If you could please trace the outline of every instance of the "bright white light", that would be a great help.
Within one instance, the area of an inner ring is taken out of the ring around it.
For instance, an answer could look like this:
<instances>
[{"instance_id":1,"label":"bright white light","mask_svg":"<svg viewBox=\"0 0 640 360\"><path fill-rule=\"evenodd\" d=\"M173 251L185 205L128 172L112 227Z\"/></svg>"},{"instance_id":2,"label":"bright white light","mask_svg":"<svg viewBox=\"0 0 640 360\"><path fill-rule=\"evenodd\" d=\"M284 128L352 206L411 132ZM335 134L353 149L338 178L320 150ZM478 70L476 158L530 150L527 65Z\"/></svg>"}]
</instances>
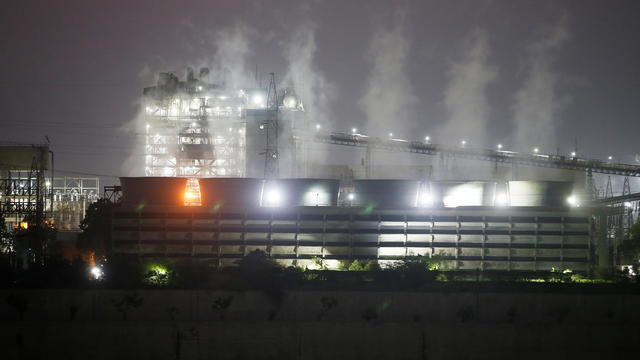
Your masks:
<instances>
[{"instance_id":1,"label":"bright white light","mask_svg":"<svg viewBox=\"0 0 640 360\"><path fill-rule=\"evenodd\" d=\"M466 144L466 140L462 140L461 143L461 144L463 148Z\"/></svg>"},{"instance_id":2,"label":"bright white light","mask_svg":"<svg viewBox=\"0 0 640 360\"><path fill-rule=\"evenodd\" d=\"M264 129L264 125L260 125L259 127L260 129Z\"/></svg>"},{"instance_id":3,"label":"bright white light","mask_svg":"<svg viewBox=\"0 0 640 360\"><path fill-rule=\"evenodd\" d=\"M51 186L51 182L50 181L46 181L45 183L46 187L50 187Z\"/></svg>"},{"instance_id":4,"label":"bright white light","mask_svg":"<svg viewBox=\"0 0 640 360\"><path fill-rule=\"evenodd\" d=\"M503 193L500 193L496 195L495 201L495 205L500 206L504 206L508 204L508 198L507 194Z\"/></svg>"},{"instance_id":5,"label":"bright white light","mask_svg":"<svg viewBox=\"0 0 640 360\"><path fill-rule=\"evenodd\" d=\"M282 194L279 189L273 188L267 190L265 194L265 205L268 206L280 206L282 201Z\"/></svg>"},{"instance_id":6,"label":"bright white light","mask_svg":"<svg viewBox=\"0 0 640 360\"><path fill-rule=\"evenodd\" d=\"M353 201L355 198L355 194L353 193L349 193L347 197L349 201Z\"/></svg>"},{"instance_id":7,"label":"bright white light","mask_svg":"<svg viewBox=\"0 0 640 360\"><path fill-rule=\"evenodd\" d=\"M498 149L502 149L503 145L502 144L498 144L497 147Z\"/></svg>"},{"instance_id":8,"label":"bright white light","mask_svg":"<svg viewBox=\"0 0 640 360\"><path fill-rule=\"evenodd\" d=\"M429 142L430 140L430 136L426 136L425 138L425 142Z\"/></svg>"},{"instance_id":9,"label":"bright white light","mask_svg":"<svg viewBox=\"0 0 640 360\"><path fill-rule=\"evenodd\" d=\"M252 105L256 107L265 107L265 100L263 95L259 93L257 93L252 96L251 101Z\"/></svg>"},{"instance_id":10,"label":"bright white light","mask_svg":"<svg viewBox=\"0 0 640 360\"><path fill-rule=\"evenodd\" d=\"M538 149L537 147L533 149L533 152L537 154L539 151L539 147Z\"/></svg>"},{"instance_id":11,"label":"bright white light","mask_svg":"<svg viewBox=\"0 0 640 360\"><path fill-rule=\"evenodd\" d=\"M630 208L632 205L632 203L630 202L625 202L624 205L625 207Z\"/></svg>"},{"instance_id":12,"label":"bright white light","mask_svg":"<svg viewBox=\"0 0 640 360\"><path fill-rule=\"evenodd\" d=\"M389 135L389 137L393 137L393 133L390 132Z\"/></svg>"},{"instance_id":13,"label":"bright white light","mask_svg":"<svg viewBox=\"0 0 640 360\"><path fill-rule=\"evenodd\" d=\"M419 201L418 206L423 207L425 207L433 205L433 198L430 192L426 191L425 191L423 192L422 192L419 198Z\"/></svg>"},{"instance_id":14,"label":"bright white light","mask_svg":"<svg viewBox=\"0 0 640 360\"><path fill-rule=\"evenodd\" d=\"M471 206L483 206L483 190L482 186L476 183L466 183L449 187L444 192L442 198L443 205L446 207Z\"/></svg>"},{"instance_id":15,"label":"bright white light","mask_svg":"<svg viewBox=\"0 0 640 360\"><path fill-rule=\"evenodd\" d=\"M219 96L219 99L222 100L226 100L227 98L227 96L223 95Z\"/></svg>"},{"instance_id":16,"label":"bright white light","mask_svg":"<svg viewBox=\"0 0 640 360\"><path fill-rule=\"evenodd\" d=\"M576 152L571 152L571 156L574 157L576 156Z\"/></svg>"},{"instance_id":17,"label":"bright white light","mask_svg":"<svg viewBox=\"0 0 640 360\"><path fill-rule=\"evenodd\" d=\"M571 206L579 206L577 197L573 195L572 195L567 198L567 203Z\"/></svg>"},{"instance_id":18,"label":"bright white light","mask_svg":"<svg viewBox=\"0 0 640 360\"><path fill-rule=\"evenodd\" d=\"M90 269L90 273L93 279L95 280L99 280L103 277L104 273L102 269L98 266L94 266Z\"/></svg>"},{"instance_id":19,"label":"bright white light","mask_svg":"<svg viewBox=\"0 0 640 360\"><path fill-rule=\"evenodd\" d=\"M291 109L293 109L296 107L297 101L295 97L290 95L288 95L283 99L283 103L284 107Z\"/></svg>"},{"instance_id":20,"label":"bright white light","mask_svg":"<svg viewBox=\"0 0 640 360\"><path fill-rule=\"evenodd\" d=\"M353 134L357 133L357 128L352 128L351 130Z\"/></svg>"},{"instance_id":21,"label":"bright white light","mask_svg":"<svg viewBox=\"0 0 640 360\"><path fill-rule=\"evenodd\" d=\"M198 86L197 90L198 88L198 91L202 91L202 86Z\"/></svg>"},{"instance_id":22,"label":"bright white light","mask_svg":"<svg viewBox=\"0 0 640 360\"><path fill-rule=\"evenodd\" d=\"M316 124L315 126L316 130L320 130L321 129L321 125L320 124Z\"/></svg>"},{"instance_id":23,"label":"bright white light","mask_svg":"<svg viewBox=\"0 0 640 360\"><path fill-rule=\"evenodd\" d=\"M612 156L608 156L608 160L612 160L614 158Z\"/></svg>"}]
</instances>

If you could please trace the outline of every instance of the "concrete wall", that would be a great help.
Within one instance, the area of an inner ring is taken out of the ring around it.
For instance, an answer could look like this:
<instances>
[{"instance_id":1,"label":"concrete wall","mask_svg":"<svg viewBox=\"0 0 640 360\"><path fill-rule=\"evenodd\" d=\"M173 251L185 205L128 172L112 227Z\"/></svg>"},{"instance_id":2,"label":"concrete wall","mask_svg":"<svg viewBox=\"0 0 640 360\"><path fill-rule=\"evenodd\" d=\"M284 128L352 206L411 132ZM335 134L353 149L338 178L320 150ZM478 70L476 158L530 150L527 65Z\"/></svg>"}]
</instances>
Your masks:
<instances>
[{"instance_id":1,"label":"concrete wall","mask_svg":"<svg viewBox=\"0 0 640 360\"><path fill-rule=\"evenodd\" d=\"M280 300L260 292L232 292L199 290L77 291L0 291L0 344L6 359L148 359L482 359L504 359L516 357L520 359L611 358L640 351L640 295L461 292L365 292L299 291L285 293ZM140 306L129 310L125 318L116 306L127 295L141 300ZM21 321L18 311L10 303L28 303ZM224 300L230 298L227 310L219 310Z\"/></svg>"}]
</instances>

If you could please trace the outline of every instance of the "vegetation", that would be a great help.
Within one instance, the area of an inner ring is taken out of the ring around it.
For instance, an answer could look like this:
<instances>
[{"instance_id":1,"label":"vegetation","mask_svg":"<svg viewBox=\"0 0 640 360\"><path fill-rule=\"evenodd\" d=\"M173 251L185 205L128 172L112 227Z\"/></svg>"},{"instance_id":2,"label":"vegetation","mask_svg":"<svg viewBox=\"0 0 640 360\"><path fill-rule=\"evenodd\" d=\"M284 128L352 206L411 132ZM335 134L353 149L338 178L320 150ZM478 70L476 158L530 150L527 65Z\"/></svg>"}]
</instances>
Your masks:
<instances>
[{"instance_id":1,"label":"vegetation","mask_svg":"<svg viewBox=\"0 0 640 360\"><path fill-rule=\"evenodd\" d=\"M548 272L525 273L496 271L450 271L445 269L444 260L441 256L424 257L420 256L395 261L394 265L382 269L373 261L355 260L341 263L341 271L327 270L325 266L315 270L302 266L283 267L262 251L257 250L238 260L235 267L217 268L212 264L194 260L179 262L152 260L144 262L134 256L113 257L101 265L104 275L98 282L91 275L92 264L78 258L72 262L51 259L43 266L24 271L3 274L0 278L0 287L55 288L114 288L129 289L152 288L203 288L239 291L250 289L262 291L277 305L282 299L285 289L296 288L329 289L333 288L344 289L370 288L375 289L428 289L439 283L448 286L467 283L495 283L520 284L525 287L529 283L574 284L615 283L629 280L623 277L611 280L591 279L580 273L567 269L552 269ZM225 301L214 305L218 311L224 311ZM326 302L322 304L329 310L331 303ZM319 258L316 263L323 262Z\"/></svg>"},{"instance_id":2,"label":"vegetation","mask_svg":"<svg viewBox=\"0 0 640 360\"><path fill-rule=\"evenodd\" d=\"M86 212L85 218L81 221L79 226L82 231L78 241L78 248L83 250L90 249L95 252L99 256L104 256L109 245L109 240L108 235L110 232L109 213L114 205L107 199L100 199L90 205Z\"/></svg>"},{"instance_id":3,"label":"vegetation","mask_svg":"<svg viewBox=\"0 0 640 360\"><path fill-rule=\"evenodd\" d=\"M622 245L622 252L626 261L631 265L631 269L634 274L640 274L640 267L639 269L640 261L640 220L628 228L627 238Z\"/></svg>"}]
</instances>

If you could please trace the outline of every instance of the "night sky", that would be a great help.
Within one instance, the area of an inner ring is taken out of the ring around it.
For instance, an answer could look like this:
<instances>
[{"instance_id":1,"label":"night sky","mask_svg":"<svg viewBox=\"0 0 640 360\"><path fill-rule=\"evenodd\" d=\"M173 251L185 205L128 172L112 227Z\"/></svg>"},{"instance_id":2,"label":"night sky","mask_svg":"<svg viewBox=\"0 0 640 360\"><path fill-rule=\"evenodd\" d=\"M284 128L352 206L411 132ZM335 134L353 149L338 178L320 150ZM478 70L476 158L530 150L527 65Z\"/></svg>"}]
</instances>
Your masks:
<instances>
[{"instance_id":1,"label":"night sky","mask_svg":"<svg viewBox=\"0 0 640 360\"><path fill-rule=\"evenodd\" d=\"M21 1L5 1L0 16L0 142L44 142L47 135L55 152L58 171L115 176L125 175L124 164L143 140L134 121L143 87L154 84L157 72L174 71L182 77L187 66L244 69L246 78L252 78L257 64L260 74L275 72L277 79L302 78L308 93L318 93L317 99L307 99L312 117L336 131L349 131L353 126L379 136L391 131L397 136L417 141L430 134L435 142L456 142L465 137L471 145L492 147L501 142L508 149L526 150L534 144L551 153L572 151L576 138L580 155L605 159L609 154L624 162L634 162L635 153L640 153L640 0L515 1L448 0L436 1L256 1ZM236 61L220 55L227 48L244 55Z\"/></svg>"}]
</instances>

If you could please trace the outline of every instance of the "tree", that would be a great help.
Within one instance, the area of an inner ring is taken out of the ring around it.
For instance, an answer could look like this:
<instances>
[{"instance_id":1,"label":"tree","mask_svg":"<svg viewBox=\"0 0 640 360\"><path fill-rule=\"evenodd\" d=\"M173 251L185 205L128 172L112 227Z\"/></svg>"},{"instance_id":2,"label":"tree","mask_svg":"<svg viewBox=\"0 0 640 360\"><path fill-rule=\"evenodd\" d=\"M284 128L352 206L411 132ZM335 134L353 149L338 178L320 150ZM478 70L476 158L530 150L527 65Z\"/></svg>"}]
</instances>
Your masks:
<instances>
[{"instance_id":1,"label":"tree","mask_svg":"<svg viewBox=\"0 0 640 360\"><path fill-rule=\"evenodd\" d=\"M82 249L95 251L96 254L100 255L106 252L108 244L110 229L110 213L113 206L113 203L107 199L100 199L90 205L86 212L85 218L81 222L79 226L83 233L79 236L78 248Z\"/></svg>"}]
</instances>

